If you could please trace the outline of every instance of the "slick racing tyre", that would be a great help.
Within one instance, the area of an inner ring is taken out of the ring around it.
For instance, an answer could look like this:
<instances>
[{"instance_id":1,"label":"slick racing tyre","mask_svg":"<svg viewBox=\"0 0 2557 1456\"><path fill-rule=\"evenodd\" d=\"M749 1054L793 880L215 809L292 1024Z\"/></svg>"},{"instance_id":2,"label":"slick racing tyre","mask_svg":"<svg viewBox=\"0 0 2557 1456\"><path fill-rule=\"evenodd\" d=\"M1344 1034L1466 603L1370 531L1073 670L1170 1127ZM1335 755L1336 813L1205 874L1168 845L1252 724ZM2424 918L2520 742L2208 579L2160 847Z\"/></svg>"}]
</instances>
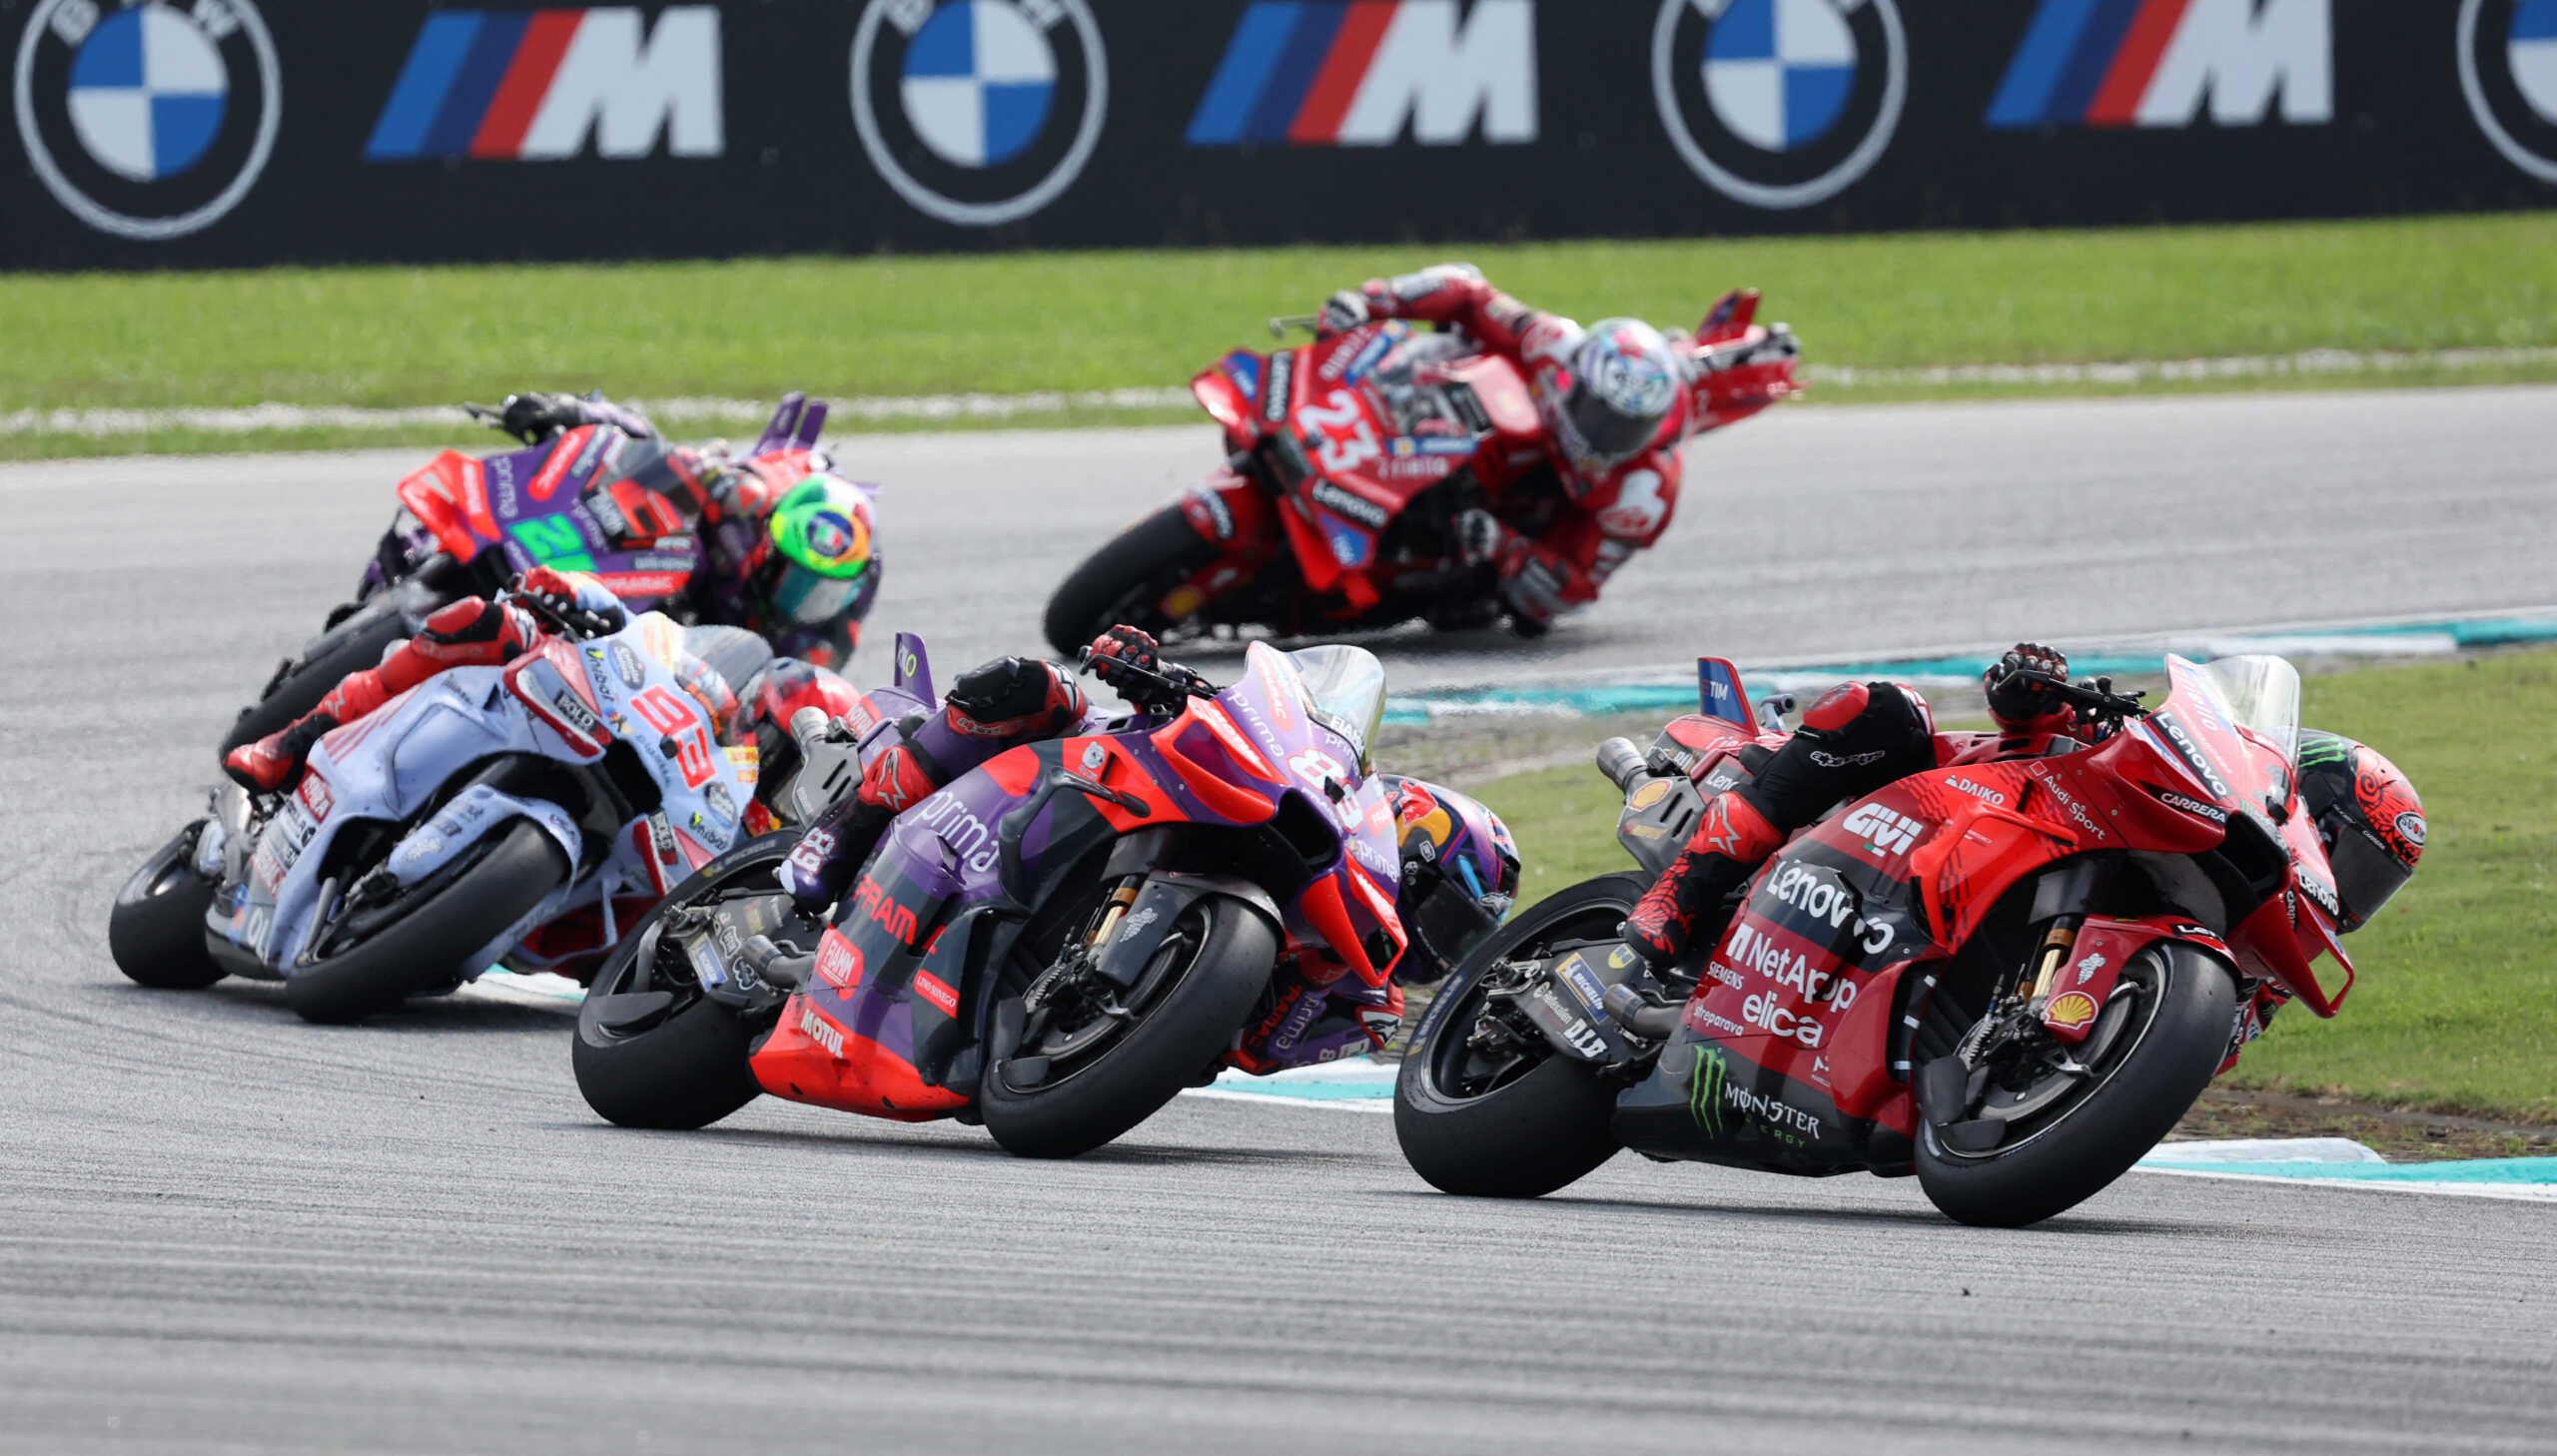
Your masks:
<instances>
[{"instance_id":1,"label":"slick racing tyre","mask_svg":"<svg viewBox=\"0 0 2557 1456\"><path fill-rule=\"evenodd\" d=\"M205 920L217 887L197 874L191 864L202 821L187 826L145 861L119 892L111 912L108 947L120 971L141 986L170 990L196 990L211 986L226 975L207 948Z\"/></svg>"},{"instance_id":2,"label":"slick racing tyre","mask_svg":"<svg viewBox=\"0 0 2557 1456\"><path fill-rule=\"evenodd\" d=\"M1209 563L1216 554L1177 505L1164 507L1128 528L1077 567L1056 590L1045 611L1044 630L1053 648L1069 661L1110 627L1124 623L1159 636L1181 624L1163 614L1160 604L1167 594Z\"/></svg>"},{"instance_id":3,"label":"slick racing tyre","mask_svg":"<svg viewBox=\"0 0 2557 1456\"><path fill-rule=\"evenodd\" d=\"M570 867L555 839L533 822L517 818L471 847L452 865L388 905L351 912L329 930L328 953L288 973L285 1001L307 1021L325 1024L351 1023L394 1006L409 996L450 985L486 967L466 963L569 879Z\"/></svg>"},{"instance_id":4,"label":"slick racing tyre","mask_svg":"<svg viewBox=\"0 0 2557 1456\"><path fill-rule=\"evenodd\" d=\"M2023 1113L2000 1129L2004 1140L1975 1153L1956 1149L1964 1123L1940 1129L1922 1115L1915 1161L1920 1184L1939 1209L1962 1223L2013 1228L2039 1222L2074 1206L2111 1183L2158 1143L2195 1101L2226 1055L2235 1008L2235 986L2228 970L2209 956L2179 943L2158 941L2133 957L2087 1040L2072 1052L2085 1073L2047 1072L2057 1095L2027 1075L1976 1093L1970 1112L1984 1116L2012 1105Z\"/></svg>"},{"instance_id":5,"label":"slick racing tyre","mask_svg":"<svg viewBox=\"0 0 2557 1456\"><path fill-rule=\"evenodd\" d=\"M388 651L410 635L401 614L384 598L378 611L368 607L322 636L305 658L293 664L257 703L244 709L221 743L219 752L226 755L238 747L277 733L318 706L330 691L351 674L378 666Z\"/></svg>"},{"instance_id":6,"label":"slick racing tyre","mask_svg":"<svg viewBox=\"0 0 2557 1456\"><path fill-rule=\"evenodd\" d=\"M1061 1008L986 1074L979 1101L986 1128L1005 1149L1023 1156L1070 1157L1103 1145L1157 1112L1227 1050L1269 982L1279 947L1275 930L1257 909L1240 900L1211 894L1183 909L1133 986Z\"/></svg>"},{"instance_id":7,"label":"slick racing tyre","mask_svg":"<svg viewBox=\"0 0 2557 1456\"><path fill-rule=\"evenodd\" d=\"M1569 887L1522 912L1478 946L1443 984L1424 1023L1423 1036L1401 1065L1395 1090L1394 1122L1398 1142L1411 1168L1434 1187L1460 1195L1517 1198L1541 1196L1568 1185L1600 1166L1620 1149L1609 1125L1618 1089L1602 1081L1589 1065L1555 1053L1547 1044L1499 1040L1486 1049L1474 1039L1486 1005L1480 986L1486 971L1504 961L1541 960L1568 945L1609 941L1651 881L1643 874L1618 872Z\"/></svg>"},{"instance_id":8,"label":"slick racing tyre","mask_svg":"<svg viewBox=\"0 0 2557 1456\"><path fill-rule=\"evenodd\" d=\"M637 923L608 957L581 1005L571 1059L578 1088L593 1111L619 1126L686 1130L709 1125L737 1111L762 1092L748 1061L757 1028L740 1009L708 998L680 948L662 934L667 917L679 908L697 907L728 892L754 888L774 892L774 873L798 840L797 830L776 832L733 849L681 886Z\"/></svg>"}]
</instances>

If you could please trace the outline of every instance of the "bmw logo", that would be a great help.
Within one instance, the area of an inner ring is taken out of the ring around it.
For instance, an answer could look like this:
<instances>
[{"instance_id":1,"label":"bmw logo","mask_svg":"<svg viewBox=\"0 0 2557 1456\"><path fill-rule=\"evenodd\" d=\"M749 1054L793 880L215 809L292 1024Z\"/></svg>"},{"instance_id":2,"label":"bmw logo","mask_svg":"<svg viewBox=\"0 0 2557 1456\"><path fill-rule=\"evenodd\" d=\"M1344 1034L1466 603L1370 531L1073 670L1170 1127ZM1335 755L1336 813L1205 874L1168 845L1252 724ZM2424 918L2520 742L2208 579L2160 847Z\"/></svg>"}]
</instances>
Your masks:
<instances>
[{"instance_id":1,"label":"bmw logo","mask_svg":"<svg viewBox=\"0 0 2557 1456\"><path fill-rule=\"evenodd\" d=\"M1774 211L1825 202L1861 178L1887 149L1900 119L1907 88L1907 47L1894 0L1663 0L1653 32L1652 85L1663 126L1682 159L1710 187L1739 203Z\"/></svg>"},{"instance_id":2,"label":"bmw logo","mask_svg":"<svg viewBox=\"0 0 2557 1456\"><path fill-rule=\"evenodd\" d=\"M930 217L955 226L992 227L1037 214L1074 182L1097 146L1107 107L1106 63L1100 31L1084 0L870 0L858 23L851 50L851 104L855 126L872 163L903 199Z\"/></svg>"},{"instance_id":3,"label":"bmw logo","mask_svg":"<svg viewBox=\"0 0 2557 1456\"><path fill-rule=\"evenodd\" d=\"M2539 180L2557 185L2557 0L2464 0L2458 18L2457 60L2461 85L2472 115L2491 144L2512 164Z\"/></svg>"},{"instance_id":4,"label":"bmw logo","mask_svg":"<svg viewBox=\"0 0 2557 1456\"><path fill-rule=\"evenodd\" d=\"M176 238L205 228L231 211L256 183L272 152L283 102L274 41L251 0L38 0L21 39L15 63L15 108L20 137L35 171L56 199L91 228L144 242Z\"/></svg>"}]
</instances>

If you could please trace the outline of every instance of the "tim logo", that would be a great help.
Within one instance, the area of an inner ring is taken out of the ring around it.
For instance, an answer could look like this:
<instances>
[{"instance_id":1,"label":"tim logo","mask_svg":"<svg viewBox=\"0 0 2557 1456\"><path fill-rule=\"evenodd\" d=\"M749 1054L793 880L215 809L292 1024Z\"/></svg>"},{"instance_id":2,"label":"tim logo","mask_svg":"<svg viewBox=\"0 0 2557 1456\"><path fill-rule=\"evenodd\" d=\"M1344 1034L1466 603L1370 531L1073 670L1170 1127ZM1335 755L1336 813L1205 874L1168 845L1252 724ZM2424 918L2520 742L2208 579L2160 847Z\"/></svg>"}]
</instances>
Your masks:
<instances>
[{"instance_id":1,"label":"tim logo","mask_svg":"<svg viewBox=\"0 0 2557 1456\"><path fill-rule=\"evenodd\" d=\"M724 150L720 24L715 6L667 7L649 29L637 8L553 9L525 12L438 10L427 15L364 151L370 162L446 159L559 161L592 151L606 159L646 158L662 143L668 156L716 159Z\"/></svg>"},{"instance_id":2,"label":"tim logo","mask_svg":"<svg viewBox=\"0 0 2557 1456\"><path fill-rule=\"evenodd\" d=\"M2332 120L2331 0L2042 0L2002 80L1985 121L1995 130L2058 126L2183 128L2207 115L2218 126L2251 126L2273 119L2295 124L2322 124Z\"/></svg>"},{"instance_id":3,"label":"tim logo","mask_svg":"<svg viewBox=\"0 0 2557 1456\"><path fill-rule=\"evenodd\" d=\"M1488 143L1531 144L1538 135L1534 0L1478 0L1463 12L1455 0L1369 0L1353 5L1295 0L1255 0L1247 9L1187 129L1187 143L1200 148L1262 144L1315 147L1391 145L1406 139L1423 146L1455 146L1477 136Z\"/></svg>"},{"instance_id":4,"label":"tim logo","mask_svg":"<svg viewBox=\"0 0 2557 1456\"><path fill-rule=\"evenodd\" d=\"M41 0L32 6L15 57L15 117L28 160L53 197L92 229L130 239L158 241L197 232L233 210L254 185L270 157L280 121L282 92L276 49L259 11L249 0Z\"/></svg>"}]
</instances>

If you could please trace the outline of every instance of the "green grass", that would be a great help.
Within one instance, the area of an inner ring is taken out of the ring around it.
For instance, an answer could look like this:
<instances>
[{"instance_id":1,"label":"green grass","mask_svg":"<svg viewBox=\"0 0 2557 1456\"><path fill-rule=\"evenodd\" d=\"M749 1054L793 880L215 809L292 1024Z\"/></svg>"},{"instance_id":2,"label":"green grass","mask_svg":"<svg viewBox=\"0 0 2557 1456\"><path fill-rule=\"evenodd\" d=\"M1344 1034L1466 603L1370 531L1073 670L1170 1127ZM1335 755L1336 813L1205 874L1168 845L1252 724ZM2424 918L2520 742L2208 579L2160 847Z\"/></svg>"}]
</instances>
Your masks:
<instances>
[{"instance_id":1,"label":"green grass","mask_svg":"<svg viewBox=\"0 0 2557 1456\"><path fill-rule=\"evenodd\" d=\"M288 269L239 272L0 277L0 408L334 403L405 406L494 395L510 387L602 384L621 396L770 396L795 385L834 397L1176 384L1224 350L1261 340L1265 316L1310 311L1333 288L1452 256L1469 258L1522 298L1587 319L1618 312L1689 325L1726 285L1762 287L1771 317L1793 322L1816 364L1886 366L2557 345L2557 213L2240 227L1452 247L1312 248L567 266ZM0 436L0 453L82 447L64 435ZM2557 366L2526 365L2459 377L2557 377ZM226 440L173 433L155 444L182 449ZM1888 390L1894 396L1991 392L1958 386ZM360 432L308 432L295 443L360 439ZM437 430L373 435L423 440Z\"/></svg>"},{"instance_id":2,"label":"green grass","mask_svg":"<svg viewBox=\"0 0 2557 1456\"><path fill-rule=\"evenodd\" d=\"M2426 805L2430 840L2418 875L2382 915L2348 942L2361 978L2337 1018L2323 1023L2301 1008L2287 1009L2227 1080L2237 1085L2345 1096L2386 1105L2557 1122L2557 651L2540 650L2438 664L2371 669L2308 679L2304 721L2378 745L2412 778ZM1522 904L1592 875L1634 867L1612 836L1617 799L1593 768L1574 767L1502 779L1479 792L1509 822L1526 862Z\"/></svg>"}]
</instances>

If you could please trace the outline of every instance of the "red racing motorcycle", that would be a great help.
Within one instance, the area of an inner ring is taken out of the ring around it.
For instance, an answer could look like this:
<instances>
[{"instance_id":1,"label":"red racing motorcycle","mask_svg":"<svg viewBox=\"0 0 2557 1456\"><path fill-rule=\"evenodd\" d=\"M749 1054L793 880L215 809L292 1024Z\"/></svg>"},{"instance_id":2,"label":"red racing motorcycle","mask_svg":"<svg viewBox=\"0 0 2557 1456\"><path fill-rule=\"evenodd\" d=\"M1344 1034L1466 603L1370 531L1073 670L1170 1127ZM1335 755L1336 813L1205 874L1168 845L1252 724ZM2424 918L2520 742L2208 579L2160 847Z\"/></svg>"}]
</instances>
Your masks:
<instances>
[{"instance_id":1,"label":"red racing motorcycle","mask_svg":"<svg viewBox=\"0 0 2557 1456\"><path fill-rule=\"evenodd\" d=\"M2338 942L2332 871L2294 786L2299 676L2279 657L2235 657L2200 665L2169 656L2169 695L2153 710L2098 684L2058 684L2101 744L2061 756L1961 764L1909 776L1840 808L1796 837L1755 875L1712 953L1658 979L1619 937L1620 921L1691 832L1710 797L1750 777L1743 752L1782 740L1758 722L1730 664L1706 658L1702 713L1672 722L1648 756L1623 738L1601 747L1599 766L1625 794L1618 838L1649 873L1607 875L1563 891L1516 916L1450 975L1398 1077L1395 1129L1410 1165L1443 1191L1533 1197L1567 1185L1627 1146L1658 1160L1698 1160L1792 1174L1915 1174L1937 1207L1964 1223L2019 1227L2071 1208L2124 1173L2178 1121L2232 1051L2239 1008L2266 984L2330 1018L2354 980Z\"/></svg>"},{"instance_id":2,"label":"red racing motorcycle","mask_svg":"<svg viewBox=\"0 0 2557 1456\"><path fill-rule=\"evenodd\" d=\"M1552 471L1519 471L1544 451L1546 433L1524 377L1506 359L1481 352L1461 337L1387 320L1268 355L1238 350L1192 379L1192 391L1224 429L1229 456L1223 468L1112 540L1074 570L1052 595L1043 622L1049 642L1069 656L1115 623L1133 623L1163 638L1222 627L1263 626L1285 636L1382 628L1418 618L1442 629L1492 624L1500 615L1490 564L1466 561L1456 539L1456 517L1482 507L1529 536L1540 535L1566 503ZM1755 325L1756 291L1734 291L1717 304L1692 340L1691 434L1721 427L1796 393L1797 342L1788 330ZM1273 320L1274 333L1311 320ZM1483 482L1514 482L1487 494Z\"/></svg>"}]
</instances>

